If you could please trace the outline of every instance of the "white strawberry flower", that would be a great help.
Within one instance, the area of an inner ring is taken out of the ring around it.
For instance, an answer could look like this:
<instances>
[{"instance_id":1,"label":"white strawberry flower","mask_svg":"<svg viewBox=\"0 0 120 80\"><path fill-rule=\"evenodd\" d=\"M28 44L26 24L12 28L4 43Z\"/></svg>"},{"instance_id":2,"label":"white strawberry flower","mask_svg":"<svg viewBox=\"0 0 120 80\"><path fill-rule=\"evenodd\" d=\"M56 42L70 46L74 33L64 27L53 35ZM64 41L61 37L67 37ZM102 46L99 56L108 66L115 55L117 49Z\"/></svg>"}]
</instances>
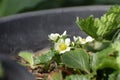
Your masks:
<instances>
[{"instance_id":1,"label":"white strawberry flower","mask_svg":"<svg viewBox=\"0 0 120 80\"><path fill-rule=\"evenodd\" d=\"M56 42L54 46L55 50L56 50L61 54L67 52L65 51L70 51L70 39L68 38L64 39L66 40L63 39L59 39L57 43Z\"/></svg>"},{"instance_id":2,"label":"white strawberry flower","mask_svg":"<svg viewBox=\"0 0 120 80\"><path fill-rule=\"evenodd\" d=\"M73 38L75 42L78 41L79 42L82 38L79 36L75 37L74 35Z\"/></svg>"},{"instance_id":3,"label":"white strawberry flower","mask_svg":"<svg viewBox=\"0 0 120 80\"><path fill-rule=\"evenodd\" d=\"M92 42L94 40L91 36L87 36L86 38L86 42Z\"/></svg>"},{"instance_id":4,"label":"white strawberry flower","mask_svg":"<svg viewBox=\"0 0 120 80\"><path fill-rule=\"evenodd\" d=\"M83 37L80 41L81 44L83 44L87 43L86 39L84 38Z\"/></svg>"},{"instance_id":5,"label":"white strawberry flower","mask_svg":"<svg viewBox=\"0 0 120 80\"><path fill-rule=\"evenodd\" d=\"M64 31L63 34L59 35L61 34L55 33L50 33L52 34L48 35L49 39L56 42L56 41L58 38L58 37L62 38L62 37L66 36L67 31Z\"/></svg>"},{"instance_id":6,"label":"white strawberry flower","mask_svg":"<svg viewBox=\"0 0 120 80\"><path fill-rule=\"evenodd\" d=\"M88 36L85 38L79 37L81 36L76 37L74 36L73 38L75 42L77 42L81 44L84 44L88 42L92 42L94 39L92 37Z\"/></svg>"},{"instance_id":7,"label":"white strawberry flower","mask_svg":"<svg viewBox=\"0 0 120 80\"><path fill-rule=\"evenodd\" d=\"M61 36L57 33L50 33L52 34L48 35L49 39L53 41L56 41L58 38L59 37Z\"/></svg>"}]
</instances>

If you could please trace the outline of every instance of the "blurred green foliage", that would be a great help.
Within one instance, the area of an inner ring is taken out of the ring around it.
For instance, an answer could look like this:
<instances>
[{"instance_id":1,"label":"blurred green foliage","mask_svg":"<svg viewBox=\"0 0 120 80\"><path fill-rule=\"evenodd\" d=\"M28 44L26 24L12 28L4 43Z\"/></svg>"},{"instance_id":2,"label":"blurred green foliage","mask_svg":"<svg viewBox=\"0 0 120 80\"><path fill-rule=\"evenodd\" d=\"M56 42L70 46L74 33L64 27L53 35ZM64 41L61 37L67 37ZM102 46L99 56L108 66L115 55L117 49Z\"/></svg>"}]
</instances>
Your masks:
<instances>
[{"instance_id":1,"label":"blurred green foliage","mask_svg":"<svg viewBox=\"0 0 120 80\"><path fill-rule=\"evenodd\" d=\"M35 4L39 4L38 3L43 1L41 0L0 0L0 16L5 16L17 13L22 10L26 8L31 8L35 6L37 5Z\"/></svg>"},{"instance_id":2,"label":"blurred green foliage","mask_svg":"<svg viewBox=\"0 0 120 80\"><path fill-rule=\"evenodd\" d=\"M46 9L56 8L63 7L79 6L83 5L87 5L100 4L120 4L120 0L0 0L0 16L6 16L18 13L26 12L31 11Z\"/></svg>"},{"instance_id":3,"label":"blurred green foliage","mask_svg":"<svg viewBox=\"0 0 120 80\"><path fill-rule=\"evenodd\" d=\"M22 12L29 11L37 10L46 9L56 8L65 7L77 6L86 5L90 5L94 3L94 0L45 0L45 1L38 3L35 7L23 10Z\"/></svg>"},{"instance_id":4,"label":"blurred green foliage","mask_svg":"<svg viewBox=\"0 0 120 80\"><path fill-rule=\"evenodd\" d=\"M95 4L120 4L120 0L95 0Z\"/></svg>"}]
</instances>

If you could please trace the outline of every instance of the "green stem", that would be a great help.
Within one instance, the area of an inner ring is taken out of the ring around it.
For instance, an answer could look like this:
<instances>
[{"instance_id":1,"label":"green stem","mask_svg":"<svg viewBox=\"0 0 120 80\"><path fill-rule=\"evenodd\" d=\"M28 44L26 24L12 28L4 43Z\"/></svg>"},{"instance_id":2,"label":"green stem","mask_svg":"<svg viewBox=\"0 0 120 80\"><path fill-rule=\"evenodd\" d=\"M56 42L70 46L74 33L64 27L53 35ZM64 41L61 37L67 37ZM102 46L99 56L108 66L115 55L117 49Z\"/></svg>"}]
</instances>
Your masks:
<instances>
[{"instance_id":1,"label":"green stem","mask_svg":"<svg viewBox=\"0 0 120 80\"><path fill-rule=\"evenodd\" d=\"M92 74L86 69L83 70L88 74Z\"/></svg>"}]
</instances>

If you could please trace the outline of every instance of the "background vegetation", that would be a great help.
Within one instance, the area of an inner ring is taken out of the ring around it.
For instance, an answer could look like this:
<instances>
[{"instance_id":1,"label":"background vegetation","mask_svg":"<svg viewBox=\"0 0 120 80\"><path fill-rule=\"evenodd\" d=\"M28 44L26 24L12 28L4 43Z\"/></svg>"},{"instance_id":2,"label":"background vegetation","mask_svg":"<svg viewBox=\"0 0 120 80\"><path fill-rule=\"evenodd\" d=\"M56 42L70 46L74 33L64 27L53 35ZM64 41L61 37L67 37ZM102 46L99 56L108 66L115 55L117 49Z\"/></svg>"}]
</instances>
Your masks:
<instances>
[{"instance_id":1,"label":"background vegetation","mask_svg":"<svg viewBox=\"0 0 120 80\"><path fill-rule=\"evenodd\" d=\"M76 6L91 5L95 5L100 4L104 5L115 4L120 4L120 0L0 0L0 17L2 16L6 16L14 14L19 13L25 12L38 10L49 9L54 8L67 7Z\"/></svg>"}]
</instances>

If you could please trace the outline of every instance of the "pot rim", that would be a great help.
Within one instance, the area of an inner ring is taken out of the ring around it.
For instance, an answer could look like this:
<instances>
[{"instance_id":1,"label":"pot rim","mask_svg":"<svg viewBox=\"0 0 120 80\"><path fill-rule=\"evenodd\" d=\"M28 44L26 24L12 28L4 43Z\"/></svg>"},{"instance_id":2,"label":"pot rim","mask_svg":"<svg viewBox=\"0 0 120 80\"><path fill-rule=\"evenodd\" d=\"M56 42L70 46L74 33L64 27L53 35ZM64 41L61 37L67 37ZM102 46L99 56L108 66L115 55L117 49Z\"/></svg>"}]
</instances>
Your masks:
<instances>
[{"instance_id":1,"label":"pot rim","mask_svg":"<svg viewBox=\"0 0 120 80\"><path fill-rule=\"evenodd\" d=\"M114 5L90 5L88 6L82 6L72 7L60 8L50 9L37 11L33 11L29 12L21 13L16 14L4 17L1 17L0 19L0 23L6 22L17 19L20 19L24 17L25 18L30 17L34 17L39 15L43 15L57 13L61 13L72 12L87 11L106 11L112 6Z\"/></svg>"}]
</instances>

